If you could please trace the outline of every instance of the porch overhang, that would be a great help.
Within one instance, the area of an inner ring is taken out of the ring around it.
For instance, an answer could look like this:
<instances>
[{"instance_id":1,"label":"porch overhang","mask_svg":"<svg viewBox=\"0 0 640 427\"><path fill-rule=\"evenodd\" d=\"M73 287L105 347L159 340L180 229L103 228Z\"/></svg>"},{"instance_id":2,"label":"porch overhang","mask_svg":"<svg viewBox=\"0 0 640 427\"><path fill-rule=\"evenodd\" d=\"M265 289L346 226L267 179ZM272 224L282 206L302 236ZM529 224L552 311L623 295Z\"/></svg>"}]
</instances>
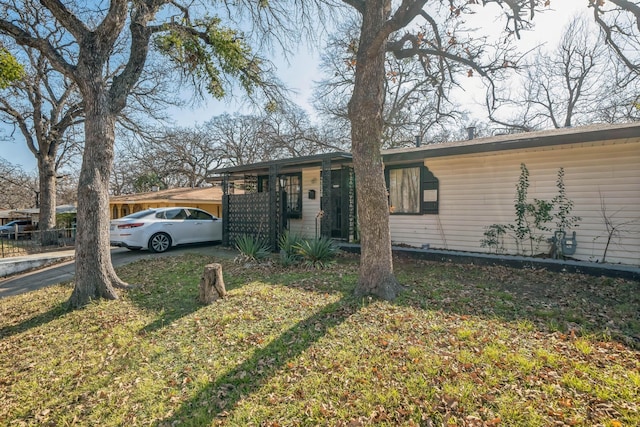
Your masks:
<instances>
[{"instance_id":1,"label":"porch overhang","mask_svg":"<svg viewBox=\"0 0 640 427\"><path fill-rule=\"evenodd\" d=\"M207 182L217 182L221 181L225 178L231 181L244 179L245 176L267 175L274 166L279 173L285 173L298 172L304 168L315 167L321 167L323 163L329 161L334 165L352 163L352 154L345 152L333 152L314 155L268 161L251 164L219 168L208 171Z\"/></svg>"},{"instance_id":2,"label":"porch overhang","mask_svg":"<svg viewBox=\"0 0 640 427\"><path fill-rule=\"evenodd\" d=\"M223 245L229 245L239 234L251 234L265 239L273 249L277 249L279 239L287 227L288 210L284 180L286 175L295 175L305 170L316 167L320 169L324 175L322 182L322 194L330 194L332 169L336 167L341 168L352 164L352 157L350 153L342 152L333 152L308 156L214 169L209 171L207 182L221 182L223 193L222 217L223 223ZM238 181L245 185L245 191L249 185L250 191L240 195L233 194L231 183L237 186ZM327 233L330 215L326 214L322 216L322 233ZM328 211L331 204L330 198L326 198L322 208Z\"/></svg>"}]
</instances>

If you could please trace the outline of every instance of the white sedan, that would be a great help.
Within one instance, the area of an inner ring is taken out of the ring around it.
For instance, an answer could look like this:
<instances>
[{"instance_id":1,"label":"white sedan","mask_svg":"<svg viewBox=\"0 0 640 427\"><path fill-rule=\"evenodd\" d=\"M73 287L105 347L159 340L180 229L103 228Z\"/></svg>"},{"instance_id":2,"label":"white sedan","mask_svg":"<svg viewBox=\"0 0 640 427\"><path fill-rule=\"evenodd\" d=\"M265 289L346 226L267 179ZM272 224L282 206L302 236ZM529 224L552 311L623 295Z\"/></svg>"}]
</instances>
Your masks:
<instances>
[{"instance_id":1,"label":"white sedan","mask_svg":"<svg viewBox=\"0 0 640 427\"><path fill-rule=\"evenodd\" d=\"M112 246L126 247L131 250L136 250L147 248L154 252L164 252L176 245L214 241L222 241L222 220L200 209L188 207L169 207L148 209L111 221L110 226L110 241Z\"/></svg>"}]
</instances>

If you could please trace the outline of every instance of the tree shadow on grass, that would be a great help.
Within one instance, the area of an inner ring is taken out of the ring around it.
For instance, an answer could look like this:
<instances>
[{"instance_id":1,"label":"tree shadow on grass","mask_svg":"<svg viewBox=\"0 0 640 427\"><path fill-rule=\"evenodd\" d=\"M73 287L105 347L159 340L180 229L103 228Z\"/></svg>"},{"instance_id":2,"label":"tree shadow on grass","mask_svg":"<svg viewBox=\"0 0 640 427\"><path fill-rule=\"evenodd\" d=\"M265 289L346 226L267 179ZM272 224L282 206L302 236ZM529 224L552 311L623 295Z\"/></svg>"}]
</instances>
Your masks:
<instances>
[{"instance_id":1,"label":"tree shadow on grass","mask_svg":"<svg viewBox=\"0 0 640 427\"><path fill-rule=\"evenodd\" d=\"M355 300L349 297L344 297L338 301L327 305L318 312L295 325L265 347L256 350L251 357L213 382L199 390L195 396L183 404L172 416L157 423L158 426L167 426L185 423L192 425L208 425L226 409L232 409L241 398L254 392L262 386L280 369L287 363L301 354L324 336L330 330L343 322L358 310L358 306Z\"/></svg>"},{"instance_id":2,"label":"tree shadow on grass","mask_svg":"<svg viewBox=\"0 0 640 427\"><path fill-rule=\"evenodd\" d=\"M30 329L44 325L60 317L69 312L69 307L66 301L53 306L50 310L47 311L25 320L19 324L7 326L0 328L0 339L8 338L14 335L22 333Z\"/></svg>"},{"instance_id":3,"label":"tree shadow on grass","mask_svg":"<svg viewBox=\"0 0 640 427\"><path fill-rule=\"evenodd\" d=\"M198 300L199 290L198 283L189 283L181 285L159 295L151 296L147 295L145 290L134 290L131 296L132 300L138 307L158 313L156 319L141 329L141 333L150 333L161 329L184 317L185 317L207 306ZM232 282L225 290L228 292L241 286ZM158 292L158 287L151 292Z\"/></svg>"},{"instance_id":4,"label":"tree shadow on grass","mask_svg":"<svg viewBox=\"0 0 640 427\"><path fill-rule=\"evenodd\" d=\"M136 305L142 308L158 312L156 319L142 328L140 332L145 333L150 333L161 329L186 316L190 315L203 307L191 294L181 299L177 298L168 298L161 306L153 305L149 306L143 302L145 300L137 300Z\"/></svg>"},{"instance_id":5,"label":"tree shadow on grass","mask_svg":"<svg viewBox=\"0 0 640 427\"><path fill-rule=\"evenodd\" d=\"M150 313L155 313L155 319L141 329L141 333L150 333L161 329L172 323L201 309L205 306L198 301L200 275L196 275L193 271L202 271L205 265L212 262L211 257L191 254L170 258L141 260L121 268L119 272L126 280L139 285L127 292L127 298L136 306ZM223 271L227 292L242 285L231 278L224 268ZM172 275L166 277L162 274L167 271L167 263L174 263L169 271ZM160 267L157 262L163 262Z\"/></svg>"},{"instance_id":6,"label":"tree shadow on grass","mask_svg":"<svg viewBox=\"0 0 640 427\"><path fill-rule=\"evenodd\" d=\"M640 302L639 283L623 282L602 278L590 278L578 275L562 275L535 270L521 270L440 264L428 265L412 261L407 266L397 262L399 280L408 288L395 303L400 306L409 306L425 310L436 310L455 315L497 319L508 322L530 321L536 328L543 331L581 326L584 332L611 336L611 329L621 330L620 335L613 335L614 339L630 344L622 338L637 331L640 324L633 326L634 319L638 319L638 306ZM316 343L330 330L358 311L361 303L351 296L352 287L338 290L346 296L292 327L262 349L258 348L249 359L196 391L192 397L166 418L157 422L158 427L184 423L190 425L208 425L226 411L231 411L242 398L258 391L285 366ZM159 320L148 325L145 330L160 327L200 308L192 292L186 296L175 296L175 302L165 301L163 321ZM324 286L325 278L315 282L306 282L312 287L319 283ZM243 279L235 286L240 286L248 281ZM287 284L274 278L273 283ZM620 307L625 308L625 314L620 314ZM182 306L185 297L188 303Z\"/></svg>"}]
</instances>

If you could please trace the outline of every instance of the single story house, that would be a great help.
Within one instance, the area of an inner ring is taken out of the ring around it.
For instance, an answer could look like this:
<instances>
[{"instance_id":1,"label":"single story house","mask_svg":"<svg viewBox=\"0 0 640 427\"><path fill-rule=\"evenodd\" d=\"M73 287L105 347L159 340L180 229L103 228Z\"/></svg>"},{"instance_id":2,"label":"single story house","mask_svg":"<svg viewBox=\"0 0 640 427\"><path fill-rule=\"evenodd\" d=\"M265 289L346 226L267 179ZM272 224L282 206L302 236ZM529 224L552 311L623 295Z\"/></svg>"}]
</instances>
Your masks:
<instances>
[{"instance_id":1,"label":"single story house","mask_svg":"<svg viewBox=\"0 0 640 427\"><path fill-rule=\"evenodd\" d=\"M193 207L202 209L218 217L222 215L222 190L220 186L212 186L214 187L194 188L177 188L133 194L120 195L110 197L110 215L111 219L115 219L140 211L150 208L185 206Z\"/></svg>"},{"instance_id":2,"label":"single story house","mask_svg":"<svg viewBox=\"0 0 640 427\"><path fill-rule=\"evenodd\" d=\"M0 225L4 225L8 222L15 220L31 220L33 224L38 224L39 220L40 208L25 208L23 209L0 210ZM56 208L56 215L67 214L75 216L76 210L76 205L58 205Z\"/></svg>"},{"instance_id":3,"label":"single story house","mask_svg":"<svg viewBox=\"0 0 640 427\"><path fill-rule=\"evenodd\" d=\"M568 233L576 232L571 257L579 260L640 265L640 124L598 125L497 136L383 151L389 199L380 202L389 204L392 242L413 247L489 253L493 248L480 245L489 225L514 223L516 188L523 163L529 172L528 202L537 199L552 200L558 193L557 181L560 168L564 171L563 180L567 199L574 203L570 214L580 217L579 224ZM210 181L222 181L223 242L229 244L236 237L244 233L260 235L274 246L284 229L307 237L322 235L346 241L358 241L358 229L356 211L355 182L350 153L339 152L210 170ZM231 194L230 184L238 181L244 184L246 194ZM513 239L506 235L503 244L505 253L513 253L516 249ZM540 253L548 251L547 239L541 242Z\"/></svg>"},{"instance_id":4,"label":"single story house","mask_svg":"<svg viewBox=\"0 0 640 427\"><path fill-rule=\"evenodd\" d=\"M25 215L13 209L2 209L0 212L0 225L4 225L9 222L16 220L32 219L27 215Z\"/></svg>"}]
</instances>

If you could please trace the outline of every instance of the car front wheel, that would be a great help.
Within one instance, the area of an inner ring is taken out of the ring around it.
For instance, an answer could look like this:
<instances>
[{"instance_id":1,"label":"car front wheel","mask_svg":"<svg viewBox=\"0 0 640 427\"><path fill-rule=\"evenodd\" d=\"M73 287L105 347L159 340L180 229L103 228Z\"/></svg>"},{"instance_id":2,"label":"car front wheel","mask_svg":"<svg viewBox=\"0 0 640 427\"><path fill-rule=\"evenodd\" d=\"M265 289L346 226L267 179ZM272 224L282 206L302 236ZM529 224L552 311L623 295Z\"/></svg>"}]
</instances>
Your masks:
<instances>
[{"instance_id":1,"label":"car front wheel","mask_svg":"<svg viewBox=\"0 0 640 427\"><path fill-rule=\"evenodd\" d=\"M171 245L171 240L170 236L165 233L155 233L150 239L148 245L149 249L154 252L159 253L167 251Z\"/></svg>"}]
</instances>

